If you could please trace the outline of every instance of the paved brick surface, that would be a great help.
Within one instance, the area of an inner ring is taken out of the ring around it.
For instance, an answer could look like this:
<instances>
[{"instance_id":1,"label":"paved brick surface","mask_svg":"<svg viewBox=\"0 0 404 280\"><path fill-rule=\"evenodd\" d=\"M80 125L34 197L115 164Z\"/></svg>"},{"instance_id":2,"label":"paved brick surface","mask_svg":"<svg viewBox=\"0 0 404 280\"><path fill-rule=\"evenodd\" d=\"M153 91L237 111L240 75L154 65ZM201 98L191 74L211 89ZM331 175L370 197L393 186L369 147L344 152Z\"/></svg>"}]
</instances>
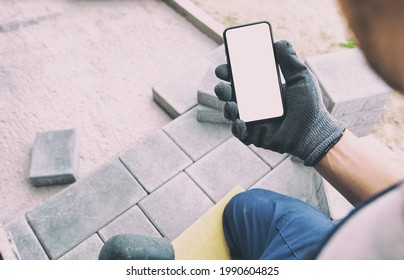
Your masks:
<instances>
[{"instance_id":1,"label":"paved brick surface","mask_svg":"<svg viewBox=\"0 0 404 280\"><path fill-rule=\"evenodd\" d=\"M173 121L164 127L163 129L174 141L191 159L195 161L215 148L231 136L230 126L228 125L198 122L197 118L198 110L198 106Z\"/></svg>"},{"instance_id":2,"label":"paved brick surface","mask_svg":"<svg viewBox=\"0 0 404 280\"><path fill-rule=\"evenodd\" d=\"M208 59L213 62L213 63L215 67L221 64L223 64L227 63L225 51L224 45L223 44L219 46L207 56Z\"/></svg>"},{"instance_id":3,"label":"paved brick surface","mask_svg":"<svg viewBox=\"0 0 404 280\"><path fill-rule=\"evenodd\" d=\"M248 188L263 177L271 168L253 152L236 138L232 137L225 142L213 151L198 161L186 170L187 174L216 202L218 201L237 185Z\"/></svg>"},{"instance_id":4,"label":"paved brick surface","mask_svg":"<svg viewBox=\"0 0 404 280\"><path fill-rule=\"evenodd\" d=\"M97 234L94 234L67 253L60 258L58 259L63 260L98 260L99 253L101 249L104 244L101 239Z\"/></svg>"},{"instance_id":5,"label":"paved brick surface","mask_svg":"<svg viewBox=\"0 0 404 280\"><path fill-rule=\"evenodd\" d=\"M253 145L249 145L250 149L255 153L268 164L273 168L275 167L281 162L289 155L287 154L282 154L261 148L258 148Z\"/></svg>"},{"instance_id":6,"label":"paved brick surface","mask_svg":"<svg viewBox=\"0 0 404 280\"><path fill-rule=\"evenodd\" d=\"M48 258L45 252L31 228L27 222L24 216L21 216L16 218L9 223L5 225L5 229L10 233L19 253L21 260L47 260Z\"/></svg>"},{"instance_id":7,"label":"paved brick surface","mask_svg":"<svg viewBox=\"0 0 404 280\"><path fill-rule=\"evenodd\" d=\"M56 259L100 229L112 220L135 204L147 194L140 185L117 159L101 168L89 176L77 182L51 198L41 206L32 211L27 214L28 221L50 257Z\"/></svg>"},{"instance_id":8,"label":"paved brick surface","mask_svg":"<svg viewBox=\"0 0 404 280\"><path fill-rule=\"evenodd\" d=\"M217 110L222 111L224 106L225 102L219 100L216 95L214 91L215 86L221 81L217 78L215 74L215 67L213 66L209 67L199 85L197 91L197 100L199 104L207 106Z\"/></svg>"},{"instance_id":9,"label":"paved brick surface","mask_svg":"<svg viewBox=\"0 0 404 280\"><path fill-rule=\"evenodd\" d=\"M290 159L294 162L300 163L303 164L304 162L305 161L301 159L296 156L291 156Z\"/></svg>"},{"instance_id":10,"label":"paved brick surface","mask_svg":"<svg viewBox=\"0 0 404 280\"><path fill-rule=\"evenodd\" d=\"M192 163L192 161L162 130L158 130L150 136L140 143L135 144L134 146L122 154L120 158L124 164L146 190L150 193L180 172Z\"/></svg>"},{"instance_id":11,"label":"paved brick surface","mask_svg":"<svg viewBox=\"0 0 404 280\"><path fill-rule=\"evenodd\" d=\"M198 86L212 62L205 58L204 58L190 65L178 73L175 74L166 80L157 85L153 86L153 98L171 117L175 118L197 105L197 98L196 94Z\"/></svg>"},{"instance_id":12,"label":"paved brick surface","mask_svg":"<svg viewBox=\"0 0 404 280\"><path fill-rule=\"evenodd\" d=\"M183 172L182 172L139 203L140 207L144 210L147 215L160 230L168 239L173 240L182 232L214 205L213 203L191 179Z\"/></svg>"},{"instance_id":13,"label":"paved brick surface","mask_svg":"<svg viewBox=\"0 0 404 280\"><path fill-rule=\"evenodd\" d=\"M313 168L304 166L301 163L292 161L290 157L289 157L283 161L267 175L251 187L254 188L263 188L297 198L310 204L328 215L327 210L327 206L322 203L324 201L323 192L319 192L320 188L322 188L322 178ZM320 193L321 197L318 196Z\"/></svg>"},{"instance_id":14,"label":"paved brick surface","mask_svg":"<svg viewBox=\"0 0 404 280\"><path fill-rule=\"evenodd\" d=\"M105 242L114 236L120 234L138 234L150 236L161 237L161 235L158 231L140 209L138 206L134 206L126 212L117 218L99 231L99 235L103 240Z\"/></svg>"},{"instance_id":15,"label":"paved brick surface","mask_svg":"<svg viewBox=\"0 0 404 280\"><path fill-rule=\"evenodd\" d=\"M201 105L200 104L197 108L198 113L197 114L197 120L200 122L206 122L220 124L225 124L230 125L233 123L224 118L223 113L224 112L220 111Z\"/></svg>"},{"instance_id":16,"label":"paved brick surface","mask_svg":"<svg viewBox=\"0 0 404 280\"><path fill-rule=\"evenodd\" d=\"M33 148L29 173L29 178L34 186L43 186L63 184L67 184L75 182L78 177L78 169L79 159L77 139L77 135L76 130L72 129L65 130L42 132L36 134L35 141Z\"/></svg>"}]
</instances>

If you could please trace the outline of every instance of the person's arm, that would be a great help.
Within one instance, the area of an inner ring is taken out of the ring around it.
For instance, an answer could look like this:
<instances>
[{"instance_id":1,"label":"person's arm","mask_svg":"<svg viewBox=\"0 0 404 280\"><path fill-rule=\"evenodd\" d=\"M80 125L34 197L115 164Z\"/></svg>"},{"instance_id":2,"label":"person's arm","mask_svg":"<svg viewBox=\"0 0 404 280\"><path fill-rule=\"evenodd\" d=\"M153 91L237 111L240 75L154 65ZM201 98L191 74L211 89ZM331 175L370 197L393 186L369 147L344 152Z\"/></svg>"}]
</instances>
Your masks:
<instances>
[{"instance_id":1,"label":"person's arm","mask_svg":"<svg viewBox=\"0 0 404 280\"><path fill-rule=\"evenodd\" d=\"M403 180L404 180L404 166L381 153L376 150L364 141L357 137L347 129L337 144L313 167L331 184L349 201L354 205L368 198Z\"/></svg>"}]
</instances>

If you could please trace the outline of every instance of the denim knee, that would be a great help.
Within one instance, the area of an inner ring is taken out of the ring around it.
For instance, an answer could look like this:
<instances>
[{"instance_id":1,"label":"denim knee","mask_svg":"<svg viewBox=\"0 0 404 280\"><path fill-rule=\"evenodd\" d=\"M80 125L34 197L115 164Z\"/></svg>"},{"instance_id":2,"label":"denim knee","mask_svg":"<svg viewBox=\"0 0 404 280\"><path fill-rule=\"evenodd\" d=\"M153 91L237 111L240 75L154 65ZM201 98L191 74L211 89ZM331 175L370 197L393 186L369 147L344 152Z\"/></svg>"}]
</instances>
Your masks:
<instances>
[{"instance_id":1,"label":"denim knee","mask_svg":"<svg viewBox=\"0 0 404 280\"><path fill-rule=\"evenodd\" d=\"M232 198L226 207L223 214L223 226L225 237L230 249L231 257L241 259L301 259L314 249L319 242L331 231L334 226L330 220L316 209L303 201L284 195L264 189L254 189L241 193Z\"/></svg>"},{"instance_id":2,"label":"denim knee","mask_svg":"<svg viewBox=\"0 0 404 280\"><path fill-rule=\"evenodd\" d=\"M243 213L250 211L253 209L264 209L267 211L271 211L282 197L283 196L275 192L264 189L250 189L250 190L240 193L233 197L229 202L225 208L223 217L227 219L231 219L241 211Z\"/></svg>"}]
</instances>

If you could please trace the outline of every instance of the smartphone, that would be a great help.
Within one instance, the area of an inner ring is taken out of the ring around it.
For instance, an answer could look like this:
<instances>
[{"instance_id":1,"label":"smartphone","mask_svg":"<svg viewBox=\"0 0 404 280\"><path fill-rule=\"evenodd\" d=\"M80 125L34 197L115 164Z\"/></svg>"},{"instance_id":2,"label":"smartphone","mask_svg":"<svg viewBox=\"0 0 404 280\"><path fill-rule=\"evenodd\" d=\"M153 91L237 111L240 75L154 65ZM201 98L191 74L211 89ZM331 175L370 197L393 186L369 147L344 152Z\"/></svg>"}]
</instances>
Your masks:
<instances>
[{"instance_id":1,"label":"smartphone","mask_svg":"<svg viewBox=\"0 0 404 280\"><path fill-rule=\"evenodd\" d=\"M267 22L258 22L249 24L227 28L223 34L228 66L231 74L231 79L233 90L233 97L238 106L240 119L246 122L252 122L281 117L284 113L284 109L281 91L281 83L278 66L276 62L273 44L273 39L271 25Z\"/></svg>"}]
</instances>

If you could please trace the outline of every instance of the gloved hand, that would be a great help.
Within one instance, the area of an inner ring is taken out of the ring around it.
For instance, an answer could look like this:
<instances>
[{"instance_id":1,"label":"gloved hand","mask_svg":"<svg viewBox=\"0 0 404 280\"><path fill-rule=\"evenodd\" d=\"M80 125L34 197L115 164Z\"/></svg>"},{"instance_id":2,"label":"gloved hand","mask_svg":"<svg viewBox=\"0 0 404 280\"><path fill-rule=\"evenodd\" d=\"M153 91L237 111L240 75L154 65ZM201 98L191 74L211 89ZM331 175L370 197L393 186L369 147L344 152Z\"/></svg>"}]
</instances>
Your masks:
<instances>
[{"instance_id":1,"label":"gloved hand","mask_svg":"<svg viewBox=\"0 0 404 280\"><path fill-rule=\"evenodd\" d=\"M224 117L233 122L232 127L233 135L247 145L252 144L256 146L282 153L288 153L297 157L304 161L304 165L313 166L337 143L342 136L346 126L331 116L327 111L323 103L320 90L316 78L300 60L289 42L285 41L278 41L274 45L277 61L283 73L286 83L282 90L285 107L284 117L257 123L246 123L238 118L238 108L236 103L232 101L232 88L230 84L222 81L215 86L215 92L219 99L226 102L224 109ZM216 68L216 77L226 81L232 80L226 63Z\"/></svg>"}]
</instances>

